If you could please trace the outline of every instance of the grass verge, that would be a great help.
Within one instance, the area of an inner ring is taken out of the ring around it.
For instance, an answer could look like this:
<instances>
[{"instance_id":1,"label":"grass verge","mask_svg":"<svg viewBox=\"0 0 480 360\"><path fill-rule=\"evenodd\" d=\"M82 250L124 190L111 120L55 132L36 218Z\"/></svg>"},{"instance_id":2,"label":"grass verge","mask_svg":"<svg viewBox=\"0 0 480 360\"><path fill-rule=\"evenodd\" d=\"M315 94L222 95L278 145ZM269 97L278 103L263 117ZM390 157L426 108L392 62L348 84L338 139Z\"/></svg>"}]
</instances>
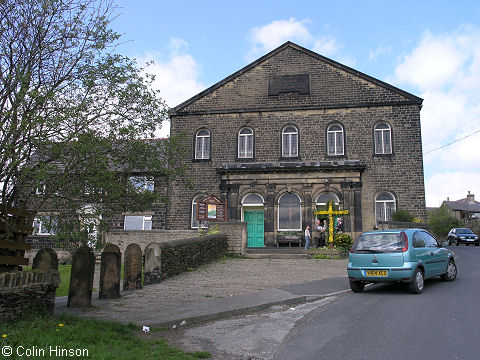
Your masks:
<instances>
[{"instance_id":1,"label":"grass verge","mask_svg":"<svg viewBox=\"0 0 480 360\"><path fill-rule=\"evenodd\" d=\"M141 338L142 334L140 326L132 324L125 325L119 323L80 318L75 316L63 314L58 317L44 316L27 316L8 323L0 324L0 349L10 348L13 352L11 359L28 358L47 358L57 359L70 357L96 359L133 359L188 360L209 358L210 354L206 352L189 353L172 347L166 344L164 340L153 340Z\"/></svg>"}]
</instances>

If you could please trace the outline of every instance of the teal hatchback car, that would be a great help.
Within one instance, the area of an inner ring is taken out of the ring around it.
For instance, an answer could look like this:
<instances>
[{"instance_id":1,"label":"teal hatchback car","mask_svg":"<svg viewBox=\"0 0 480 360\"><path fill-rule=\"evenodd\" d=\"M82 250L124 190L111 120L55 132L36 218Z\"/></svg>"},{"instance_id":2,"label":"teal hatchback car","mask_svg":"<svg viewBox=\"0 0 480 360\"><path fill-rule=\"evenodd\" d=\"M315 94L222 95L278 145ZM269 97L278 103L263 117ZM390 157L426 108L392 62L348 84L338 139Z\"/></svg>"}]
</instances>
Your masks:
<instances>
[{"instance_id":1,"label":"teal hatchback car","mask_svg":"<svg viewBox=\"0 0 480 360\"><path fill-rule=\"evenodd\" d=\"M444 247L429 233L422 229L396 229L394 230L379 230L362 233L355 241L349 253L349 261L347 269L352 291L357 292L362 292L366 283L393 282L401 282L408 283L410 291L418 294L424 291L424 280L432 277L439 276L445 281L454 281L457 275L457 269L453 253Z\"/></svg>"}]
</instances>

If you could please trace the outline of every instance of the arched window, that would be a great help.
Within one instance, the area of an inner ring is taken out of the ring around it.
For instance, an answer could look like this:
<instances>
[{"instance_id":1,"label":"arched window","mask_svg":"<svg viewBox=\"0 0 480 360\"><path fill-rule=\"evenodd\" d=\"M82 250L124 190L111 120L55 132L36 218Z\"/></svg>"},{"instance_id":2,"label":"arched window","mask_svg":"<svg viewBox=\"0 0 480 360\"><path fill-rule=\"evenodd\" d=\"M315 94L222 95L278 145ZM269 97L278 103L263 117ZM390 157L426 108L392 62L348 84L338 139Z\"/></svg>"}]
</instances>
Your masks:
<instances>
[{"instance_id":1,"label":"arched window","mask_svg":"<svg viewBox=\"0 0 480 360\"><path fill-rule=\"evenodd\" d=\"M375 154L392 154L391 137L391 129L388 124L384 122L380 122L375 126L374 131Z\"/></svg>"},{"instance_id":2,"label":"arched window","mask_svg":"<svg viewBox=\"0 0 480 360\"><path fill-rule=\"evenodd\" d=\"M198 227L198 222L196 218L197 209L197 205L198 201L206 197L206 195L204 194L199 194L194 197L192 201L191 214L191 228L193 229L197 229Z\"/></svg>"},{"instance_id":3,"label":"arched window","mask_svg":"<svg viewBox=\"0 0 480 360\"><path fill-rule=\"evenodd\" d=\"M254 206L263 206L264 204L264 200L260 195L253 193L252 193L245 196L242 202L243 205Z\"/></svg>"},{"instance_id":4,"label":"arched window","mask_svg":"<svg viewBox=\"0 0 480 360\"><path fill-rule=\"evenodd\" d=\"M338 205L339 203L339 199L337 195L333 193L323 193L319 195L316 200L316 204L317 206L321 206L326 205L329 201L333 201L335 205Z\"/></svg>"},{"instance_id":5,"label":"arched window","mask_svg":"<svg viewBox=\"0 0 480 360\"><path fill-rule=\"evenodd\" d=\"M298 157L298 129L294 126L288 126L283 129L282 134L282 157Z\"/></svg>"},{"instance_id":6,"label":"arched window","mask_svg":"<svg viewBox=\"0 0 480 360\"><path fill-rule=\"evenodd\" d=\"M291 230L295 231L302 230L301 217L301 202L299 196L293 193L286 193L281 196L278 201L278 230L283 231L287 231Z\"/></svg>"},{"instance_id":7,"label":"arched window","mask_svg":"<svg viewBox=\"0 0 480 360\"><path fill-rule=\"evenodd\" d=\"M391 215L396 209L395 197L391 193L387 192L382 192L376 196L375 203L376 221L387 221L391 219Z\"/></svg>"},{"instance_id":8,"label":"arched window","mask_svg":"<svg viewBox=\"0 0 480 360\"><path fill-rule=\"evenodd\" d=\"M210 132L206 129L199 129L196 134L195 159L209 159L210 157Z\"/></svg>"},{"instance_id":9,"label":"arched window","mask_svg":"<svg viewBox=\"0 0 480 360\"><path fill-rule=\"evenodd\" d=\"M239 131L238 136L238 158L253 158L254 139L253 130L250 128L243 128Z\"/></svg>"},{"instance_id":10,"label":"arched window","mask_svg":"<svg viewBox=\"0 0 480 360\"><path fill-rule=\"evenodd\" d=\"M344 134L343 127L338 124L333 124L328 127L327 132L327 154L330 156L335 156L344 155Z\"/></svg>"}]
</instances>

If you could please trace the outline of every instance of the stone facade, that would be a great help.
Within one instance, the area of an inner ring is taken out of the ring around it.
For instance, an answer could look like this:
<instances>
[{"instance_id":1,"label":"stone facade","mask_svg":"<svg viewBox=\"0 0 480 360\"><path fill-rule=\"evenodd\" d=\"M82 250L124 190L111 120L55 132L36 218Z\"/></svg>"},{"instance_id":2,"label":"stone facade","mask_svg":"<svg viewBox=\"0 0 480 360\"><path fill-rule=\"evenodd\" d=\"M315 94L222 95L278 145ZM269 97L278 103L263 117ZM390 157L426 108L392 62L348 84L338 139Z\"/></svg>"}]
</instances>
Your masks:
<instances>
[{"instance_id":1,"label":"stone facade","mask_svg":"<svg viewBox=\"0 0 480 360\"><path fill-rule=\"evenodd\" d=\"M171 135L187 132L188 147L192 149L191 157L186 160L189 170L187 175L193 179L195 189L191 190L180 183L172 183L169 188L169 202L166 222L167 228L185 229L191 227L192 201L196 195L213 193L227 199L229 220L242 221L244 213L242 198L251 193L259 194L263 199L265 245L273 245L279 232L278 215L278 201L284 193L294 193L301 199L301 229L313 224L316 199L323 193L333 193L339 199L340 207L351 212L345 220L345 231L354 235L376 226L375 206L378 193L387 192L393 196L396 209L404 209L422 220L426 219L420 120L421 99L413 95L291 43L287 43L173 109L171 113ZM291 91L275 94L268 85L276 75L308 74L308 91L300 91L290 84ZM330 156L327 152L327 128L332 124L339 124L343 129L344 151L342 156ZM390 126L392 151L386 154L376 154L374 140L374 128L380 121ZM282 130L291 124L298 130L298 157L282 157ZM252 128L254 136L253 158L248 159L238 158L238 133L244 127ZM207 159L195 159L196 133L205 128L210 134L210 152Z\"/></svg>"}]
</instances>

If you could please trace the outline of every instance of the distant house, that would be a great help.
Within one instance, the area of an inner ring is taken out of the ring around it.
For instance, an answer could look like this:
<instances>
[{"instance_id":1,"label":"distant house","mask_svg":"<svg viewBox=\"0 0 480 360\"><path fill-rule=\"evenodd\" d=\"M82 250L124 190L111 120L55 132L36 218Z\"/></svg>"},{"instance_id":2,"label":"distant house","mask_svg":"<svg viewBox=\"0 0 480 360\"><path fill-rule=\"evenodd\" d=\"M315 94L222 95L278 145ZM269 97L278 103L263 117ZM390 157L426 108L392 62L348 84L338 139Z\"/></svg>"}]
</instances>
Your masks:
<instances>
[{"instance_id":1,"label":"distant house","mask_svg":"<svg viewBox=\"0 0 480 360\"><path fill-rule=\"evenodd\" d=\"M459 200L454 201L450 201L449 198L441 204L449 208L449 209L453 214L456 218L463 220L468 219L474 217L480 217L480 202L475 201L474 193L472 194L468 191L467 197Z\"/></svg>"}]
</instances>

